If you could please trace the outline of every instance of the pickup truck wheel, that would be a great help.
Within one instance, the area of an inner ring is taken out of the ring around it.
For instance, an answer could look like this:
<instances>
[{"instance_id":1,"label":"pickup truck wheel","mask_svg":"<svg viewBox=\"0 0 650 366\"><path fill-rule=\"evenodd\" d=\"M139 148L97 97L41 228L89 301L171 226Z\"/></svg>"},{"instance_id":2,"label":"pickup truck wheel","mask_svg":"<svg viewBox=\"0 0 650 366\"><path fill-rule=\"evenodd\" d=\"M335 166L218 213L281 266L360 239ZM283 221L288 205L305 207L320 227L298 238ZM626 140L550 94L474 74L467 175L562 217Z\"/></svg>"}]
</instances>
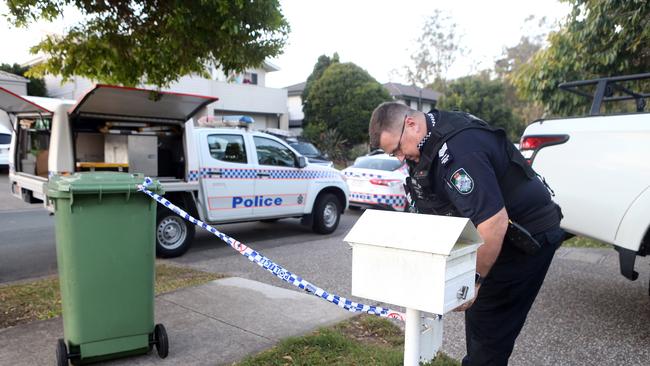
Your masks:
<instances>
[{"instance_id":1,"label":"pickup truck wheel","mask_svg":"<svg viewBox=\"0 0 650 366\"><path fill-rule=\"evenodd\" d=\"M314 220L313 227L314 232L321 234L329 234L336 230L339 224L341 212L340 207L340 203L336 196L330 193L327 193L320 197L318 201L315 203L313 213Z\"/></svg>"},{"instance_id":2,"label":"pickup truck wheel","mask_svg":"<svg viewBox=\"0 0 650 366\"><path fill-rule=\"evenodd\" d=\"M169 258L181 256L190 248L195 232L194 225L185 220L170 210L160 207L157 214L156 231L156 255L163 258Z\"/></svg>"}]
</instances>

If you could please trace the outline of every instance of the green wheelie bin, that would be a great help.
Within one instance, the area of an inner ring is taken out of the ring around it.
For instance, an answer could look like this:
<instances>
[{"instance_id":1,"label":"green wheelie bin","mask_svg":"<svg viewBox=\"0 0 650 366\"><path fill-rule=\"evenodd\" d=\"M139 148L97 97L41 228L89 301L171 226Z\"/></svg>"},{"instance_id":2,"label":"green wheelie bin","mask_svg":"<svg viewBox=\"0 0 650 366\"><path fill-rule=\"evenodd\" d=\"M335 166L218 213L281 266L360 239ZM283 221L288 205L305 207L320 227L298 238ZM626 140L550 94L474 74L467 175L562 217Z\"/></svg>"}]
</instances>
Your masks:
<instances>
[{"instance_id":1,"label":"green wheelie bin","mask_svg":"<svg viewBox=\"0 0 650 366\"><path fill-rule=\"evenodd\" d=\"M143 175L111 172L88 172L52 177L48 184L48 199L52 201L55 212L56 249L63 313L64 339L58 339L56 351L58 365L81 364L150 352L155 344L159 356L165 358L168 353L168 338L163 324L154 325L155 231L156 201L136 189L144 180ZM149 189L162 195L162 189L157 181Z\"/></svg>"}]
</instances>

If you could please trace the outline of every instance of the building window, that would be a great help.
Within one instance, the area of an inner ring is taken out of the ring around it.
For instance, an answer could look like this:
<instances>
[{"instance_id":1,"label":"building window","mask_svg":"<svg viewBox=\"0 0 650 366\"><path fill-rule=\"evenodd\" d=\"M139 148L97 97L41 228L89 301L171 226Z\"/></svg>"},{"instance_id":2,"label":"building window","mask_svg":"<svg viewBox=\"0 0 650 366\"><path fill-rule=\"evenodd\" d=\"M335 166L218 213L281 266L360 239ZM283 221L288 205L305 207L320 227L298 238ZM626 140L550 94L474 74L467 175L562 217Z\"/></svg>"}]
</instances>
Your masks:
<instances>
[{"instance_id":1,"label":"building window","mask_svg":"<svg viewBox=\"0 0 650 366\"><path fill-rule=\"evenodd\" d=\"M258 77L257 73L247 73L249 72L245 73L244 72L242 84L248 84L257 85L258 83Z\"/></svg>"}]
</instances>

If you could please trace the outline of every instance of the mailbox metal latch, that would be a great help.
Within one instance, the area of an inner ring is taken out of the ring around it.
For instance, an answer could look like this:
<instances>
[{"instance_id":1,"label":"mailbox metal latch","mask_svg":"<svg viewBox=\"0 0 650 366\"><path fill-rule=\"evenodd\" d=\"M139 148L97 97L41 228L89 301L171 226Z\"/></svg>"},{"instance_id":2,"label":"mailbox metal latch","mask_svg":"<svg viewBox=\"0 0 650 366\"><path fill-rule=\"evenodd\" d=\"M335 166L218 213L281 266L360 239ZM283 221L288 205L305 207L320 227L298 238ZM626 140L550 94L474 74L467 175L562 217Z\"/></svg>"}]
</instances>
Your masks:
<instances>
[{"instance_id":1,"label":"mailbox metal latch","mask_svg":"<svg viewBox=\"0 0 650 366\"><path fill-rule=\"evenodd\" d=\"M467 286L463 286L458 290L457 294L457 298L460 299L465 300L467 296L469 289L469 287Z\"/></svg>"}]
</instances>

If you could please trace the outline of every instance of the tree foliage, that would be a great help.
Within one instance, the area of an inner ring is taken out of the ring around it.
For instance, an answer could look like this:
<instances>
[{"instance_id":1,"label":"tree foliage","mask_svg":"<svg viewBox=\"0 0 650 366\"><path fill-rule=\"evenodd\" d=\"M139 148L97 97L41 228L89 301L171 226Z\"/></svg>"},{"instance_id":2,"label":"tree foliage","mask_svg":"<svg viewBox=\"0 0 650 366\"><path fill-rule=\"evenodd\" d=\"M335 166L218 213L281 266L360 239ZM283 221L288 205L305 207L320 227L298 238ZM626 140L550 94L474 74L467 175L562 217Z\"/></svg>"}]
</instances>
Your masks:
<instances>
[{"instance_id":1,"label":"tree foliage","mask_svg":"<svg viewBox=\"0 0 650 366\"><path fill-rule=\"evenodd\" d=\"M315 81L319 79L323 74L326 69L332 64L340 62L338 53L335 52L331 58L326 55L320 55L314 67L312 72L307 79L301 96L303 105L308 104L308 98L309 92L311 88Z\"/></svg>"},{"instance_id":2,"label":"tree foliage","mask_svg":"<svg viewBox=\"0 0 650 366\"><path fill-rule=\"evenodd\" d=\"M544 111L542 104L536 101L522 98L517 91L516 87L513 82L513 77L542 47L541 40L535 37L523 36L517 45L504 49L504 56L495 62L494 70L497 78L503 82L505 97L505 104L512 109L514 120L523 128L528 123L541 117Z\"/></svg>"},{"instance_id":3,"label":"tree foliage","mask_svg":"<svg viewBox=\"0 0 650 366\"><path fill-rule=\"evenodd\" d=\"M463 77L452 81L447 84L447 90L443 97L439 102L440 108L447 110L461 110L475 115L489 123L493 126L503 128L507 133L511 141L518 141L524 126L516 122L511 109L506 102L506 90L502 79L491 79L488 72L484 72L480 74Z\"/></svg>"},{"instance_id":4,"label":"tree foliage","mask_svg":"<svg viewBox=\"0 0 650 366\"><path fill-rule=\"evenodd\" d=\"M51 21L61 15L65 6L77 6L84 16L84 21L70 28L65 35L51 35L30 50L34 53L41 52L48 56L46 61L38 65L30 71L33 76L41 76L47 73L61 75L65 80L76 75L107 83L133 85L144 83L165 86L185 75L192 73L206 75L206 67L210 65L220 66L226 73L240 72L249 67L257 67L267 58L280 54L288 35L289 25L281 13L278 0L234 0L226 1L214 0L192 1L162 0L129 1L111 0L99 1L85 0L13 0L7 2L9 10L8 18L14 25L26 27L32 22L40 19Z\"/></svg>"},{"instance_id":5,"label":"tree foliage","mask_svg":"<svg viewBox=\"0 0 650 366\"><path fill-rule=\"evenodd\" d=\"M307 98L310 102L304 106L305 119L314 122L324 122L329 130L336 129L349 144L355 144L367 141L368 135L368 123L371 113L377 105L391 98L385 88L364 70L352 63L335 63L328 67L320 78L314 82Z\"/></svg>"},{"instance_id":6,"label":"tree foliage","mask_svg":"<svg viewBox=\"0 0 650 366\"><path fill-rule=\"evenodd\" d=\"M28 67L23 67L16 63L12 64L0 64L0 70L24 77L29 79L27 86L27 95L36 96L47 96L47 92L46 88L45 81L41 78L28 77L25 75L28 70Z\"/></svg>"},{"instance_id":7,"label":"tree foliage","mask_svg":"<svg viewBox=\"0 0 650 366\"><path fill-rule=\"evenodd\" d=\"M562 114L583 113L590 103L587 99L556 89L561 82L590 79L600 77L647 72L650 68L650 2L643 0L603 0L599 1L585 0L564 0L572 4L572 10L559 31L550 34L548 40L549 46L537 53L530 63L523 65L514 78L515 84L525 98L542 101L550 114Z\"/></svg>"},{"instance_id":8,"label":"tree foliage","mask_svg":"<svg viewBox=\"0 0 650 366\"><path fill-rule=\"evenodd\" d=\"M439 10L435 10L434 14L427 19L424 24L422 33L416 41L417 48L411 56L412 66L407 66L405 71L407 80L414 85L423 87L440 80L445 80L448 69L454 62L457 56L463 53L463 48L460 43L461 37L457 29L457 25L450 16Z\"/></svg>"}]
</instances>

